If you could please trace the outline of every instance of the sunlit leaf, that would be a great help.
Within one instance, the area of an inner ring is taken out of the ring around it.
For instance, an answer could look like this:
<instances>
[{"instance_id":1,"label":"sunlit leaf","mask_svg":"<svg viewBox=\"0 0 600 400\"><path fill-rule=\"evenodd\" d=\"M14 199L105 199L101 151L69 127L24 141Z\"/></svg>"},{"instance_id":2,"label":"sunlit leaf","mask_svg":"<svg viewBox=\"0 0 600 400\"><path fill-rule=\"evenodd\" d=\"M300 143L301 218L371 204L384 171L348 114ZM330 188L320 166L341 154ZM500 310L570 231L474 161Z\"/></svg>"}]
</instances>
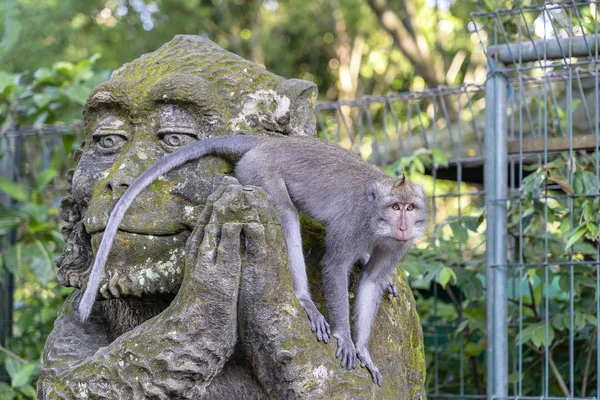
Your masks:
<instances>
[{"instance_id":1,"label":"sunlit leaf","mask_svg":"<svg viewBox=\"0 0 600 400\"><path fill-rule=\"evenodd\" d=\"M448 160L446 156L442 150L435 148L431 149L434 165L437 167L441 166L442 167L447 167L448 165Z\"/></svg>"},{"instance_id":2,"label":"sunlit leaf","mask_svg":"<svg viewBox=\"0 0 600 400\"><path fill-rule=\"evenodd\" d=\"M450 279L453 279L456 284L456 275L452 269L448 267L442 267L439 273L438 278L438 282L444 289L446 286L450 281Z\"/></svg>"}]
</instances>

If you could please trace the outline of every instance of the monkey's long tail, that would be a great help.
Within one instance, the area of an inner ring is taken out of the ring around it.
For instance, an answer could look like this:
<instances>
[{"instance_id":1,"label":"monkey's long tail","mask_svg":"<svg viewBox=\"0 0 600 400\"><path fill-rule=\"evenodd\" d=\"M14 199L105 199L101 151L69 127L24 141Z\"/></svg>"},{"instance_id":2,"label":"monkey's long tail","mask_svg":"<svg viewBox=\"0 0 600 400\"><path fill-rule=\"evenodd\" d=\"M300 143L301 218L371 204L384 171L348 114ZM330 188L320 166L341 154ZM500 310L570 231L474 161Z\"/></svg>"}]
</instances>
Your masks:
<instances>
[{"instance_id":1,"label":"monkey's long tail","mask_svg":"<svg viewBox=\"0 0 600 400\"><path fill-rule=\"evenodd\" d=\"M229 135L203 139L181 148L159 160L139 176L124 193L115 206L109 219L92 267L86 290L81 299L78 310L82 321L87 320L91 313L99 287L100 281L104 271L104 267L111 249L115 235L126 211L141 192L155 180L162 175L192 160L211 154L237 156L241 156L252 149L266 139L262 136L242 135Z\"/></svg>"}]
</instances>

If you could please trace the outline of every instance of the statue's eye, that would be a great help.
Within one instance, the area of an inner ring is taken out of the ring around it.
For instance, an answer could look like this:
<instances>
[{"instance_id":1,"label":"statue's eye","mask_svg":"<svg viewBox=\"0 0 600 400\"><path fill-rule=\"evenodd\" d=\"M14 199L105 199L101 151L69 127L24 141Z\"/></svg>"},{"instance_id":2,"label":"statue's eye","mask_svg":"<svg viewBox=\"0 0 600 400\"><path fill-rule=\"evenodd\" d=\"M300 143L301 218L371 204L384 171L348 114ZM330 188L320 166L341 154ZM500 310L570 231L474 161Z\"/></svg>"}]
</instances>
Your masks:
<instances>
[{"instance_id":1,"label":"statue's eye","mask_svg":"<svg viewBox=\"0 0 600 400\"><path fill-rule=\"evenodd\" d=\"M195 137L187 134L179 133L165 133L161 135L161 139L167 147L176 148L186 145L196 139Z\"/></svg>"},{"instance_id":2,"label":"statue's eye","mask_svg":"<svg viewBox=\"0 0 600 400\"><path fill-rule=\"evenodd\" d=\"M400 206L400 205L396 203L397 204L393 204L392 206L392 209L396 211L399 211L401 207Z\"/></svg>"},{"instance_id":3,"label":"statue's eye","mask_svg":"<svg viewBox=\"0 0 600 400\"><path fill-rule=\"evenodd\" d=\"M415 209L415 206L413 204L409 204L406 209L407 211L411 211Z\"/></svg>"},{"instance_id":4,"label":"statue's eye","mask_svg":"<svg viewBox=\"0 0 600 400\"><path fill-rule=\"evenodd\" d=\"M119 150L125 144L127 140L124 136L116 134L100 134L102 133L93 135L93 139L96 146L99 150L105 153L113 153Z\"/></svg>"}]
</instances>

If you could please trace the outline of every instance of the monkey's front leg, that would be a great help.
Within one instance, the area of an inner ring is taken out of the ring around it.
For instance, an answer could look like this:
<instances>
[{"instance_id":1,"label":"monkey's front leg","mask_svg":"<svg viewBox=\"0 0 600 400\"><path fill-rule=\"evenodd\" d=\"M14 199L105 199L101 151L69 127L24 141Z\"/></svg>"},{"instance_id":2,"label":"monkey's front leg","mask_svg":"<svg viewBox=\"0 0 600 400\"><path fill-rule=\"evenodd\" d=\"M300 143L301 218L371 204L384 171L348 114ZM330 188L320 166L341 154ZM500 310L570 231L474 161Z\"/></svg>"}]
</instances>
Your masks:
<instances>
[{"instance_id":1,"label":"monkey's front leg","mask_svg":"<svg viewBox=\"0 0 600 400\"><path fill-rule=\"evenodd\" d=\"M349 318L348 281L348 273L352 262L344 262L334 261L326 254L323 263L323 282L325 290L325 294L328 310L328 317L333 326L333 331L332 335L337 341L337 345L336 358L341 357L340 365L350 370L355 368L356 364L356 348L352 339Z\"/></svg>"},{"instance_id":2,"label":"monkey's front leg","mask_svg":"<svg viewBox=\"0 0 600 400\"><path fill-rule=\"evenodd\" d=\"M355 316L354 337L357 351L357 355L362 365L368 369L374 382L380 386L383 384L383 376L373 362L368 350L368 346L373 324L376 318L383 290L389 287L391 274L396 264L386 252L381 250L372 256L368 263L362 271L359 283L355 306Z\"/></svg>"},{"instance_id":3,"label":"monkey's front leg","mask_svg":"<svg viewBox=\"0 0 600 400\"><path fill-rule=\"evenodd\" d=\"M331 335L329 325L322 314L319 312L311 298L309 288L305 262L302 251L302 240L301 236L299 215L290 198L283 180L275 181L270 181L262 187L277 200L274 205L277 210L280 217L283 231L287 246L289 266L291 273L296 297L302 307L306 313L311 325L311 330L315 333L318 340L327 343Z\"/></svg>"}]
</instances>

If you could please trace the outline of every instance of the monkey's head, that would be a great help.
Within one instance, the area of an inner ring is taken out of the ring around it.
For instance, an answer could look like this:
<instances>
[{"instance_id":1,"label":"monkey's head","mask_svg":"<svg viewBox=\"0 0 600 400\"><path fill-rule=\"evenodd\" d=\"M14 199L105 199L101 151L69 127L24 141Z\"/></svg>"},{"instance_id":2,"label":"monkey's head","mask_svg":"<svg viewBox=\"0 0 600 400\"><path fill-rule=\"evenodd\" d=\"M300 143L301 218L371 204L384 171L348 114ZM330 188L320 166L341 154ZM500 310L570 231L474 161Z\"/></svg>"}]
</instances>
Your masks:
<instances>
[{"instance_id":1,"label":"monkey's head","mask_svg":"<svg viewBox=\"0 0 600 400\"><path fill-rule=\"evenodd\" d=\"M426 233L428 216L427 201L423 187L407 180L403 175L397 179L384 179L371 183L367 189L367 197L373 208L373 217L371 221L371 226L375 234L381 239L394 241L400 244L409 244Z\"/></svg>"},{"instance_id":2,"label":"monkey's head","mask_svg":"<svg viewBox=\"0 0 600 400\"><path fill-rule=\"evenodd\" d=\"M209 137L240 132L261 135L314 135L316 128L314 112L317 91L314 83L293 79L287 80L221 48L204 37L180 35L151 54L146 54L114 71L109 80L96 87L89 96L84 111L86 141L77 157L78 164L72 176L72 192L63 212L70 224L65 254L59 261L58 277L62 284L82 288L86 286L90 264L99 245L112 209L129 185L146 169L164 156L189 143ZM181 283L186 243L206 202L215 185L215 176L232 172L232 164L226 160L210 156L189 163L162 176L140 194L127 212L119 227L100 287L100 296L106 298L177 293Z\"/></svg>"}]
</instances>

